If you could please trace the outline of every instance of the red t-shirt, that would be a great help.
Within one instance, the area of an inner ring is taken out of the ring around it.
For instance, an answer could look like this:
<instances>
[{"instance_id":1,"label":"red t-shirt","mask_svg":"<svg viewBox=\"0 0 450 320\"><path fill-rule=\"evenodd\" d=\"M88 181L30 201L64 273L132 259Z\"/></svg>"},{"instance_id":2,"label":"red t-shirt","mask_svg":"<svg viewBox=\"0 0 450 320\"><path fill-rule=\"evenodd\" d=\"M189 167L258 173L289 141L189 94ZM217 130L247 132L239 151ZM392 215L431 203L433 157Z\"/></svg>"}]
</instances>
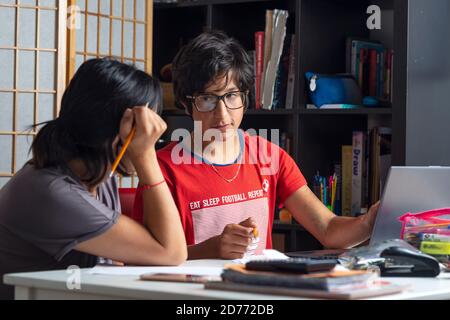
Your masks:
<instances>
[{"instance_id":1,"label":"red t-shirt","mask_svg":"<svg viewBox=\"0 0 450 320\"><path fill-rule=\"evenodd\" d=\"M306 181L295 162L285 151L261 137L248 135L240 132L241 148L241 155L235 163L228 165L215 165L217 172L213 169L211 164L199 156L192 153L188 147L184 147L182 143L174 142L158 152L158 158L161 169L180 213L182 223L188 245L197 244L222 233L226 225L239 223L252 216L258 225L260 241L255 253L260 254L264 248L272 248L272 224L276 204L283 204L286 199L296 191L306 185ZM132 218L142 223L142 194L138 191L136 197ZM184 163L175 164L171 154L184 156ZM235 181L227 182L224 178L231 179L238 173Z\"/></svg>"}]
</instances>

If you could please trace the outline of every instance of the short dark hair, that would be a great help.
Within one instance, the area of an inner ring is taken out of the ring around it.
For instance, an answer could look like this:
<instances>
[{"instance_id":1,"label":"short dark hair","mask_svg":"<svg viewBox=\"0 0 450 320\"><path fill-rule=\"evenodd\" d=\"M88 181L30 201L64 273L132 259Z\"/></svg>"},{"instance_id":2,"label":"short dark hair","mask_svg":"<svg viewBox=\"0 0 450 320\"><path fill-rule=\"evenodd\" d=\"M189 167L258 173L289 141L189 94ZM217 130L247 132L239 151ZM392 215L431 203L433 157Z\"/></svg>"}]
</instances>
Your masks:
<instances>
[{"instance_id":1,"label":"short dark hair","mask_svg":"<svg viewBox=\"0 0 450 320\"><path fill-rule=\"evenodd\" d=\"M31 147L33 156L30 163L38 169L50 167L67 167L68 162L75 159L80 159L84 164L87 170L87 175L82 179L88 186L93 186L101 182L107 174L108 167L114 160L116 151L112 149L112 144L119 132L121 120L126 109L147 104L157 112L161 111L161 89L158 81L146 73L137 69L133 66L121 63L109 58L89 60L82 64L71 81L62 98L60 114L57 119L44 123L45 125L38 133ZM125 173L121 169L118 173Z\"/></svg>"},{"instance_id":2,"label":"short dark hair","mask_svg":"<svg viewBox=\"0 0 450 320\"><path fill-rule=\"evenodd\" d=\"M235 39L228 36L223 31L209 31L201 34L194 39L179 51L174 60L172 66L174 91L178 107L187 107L187 111L192 115L192 103L185 97L201 92L213 81L219 77L227 77L231 71L233 78L241 91L250 91L254 82L254 77L253 66L247 53L240 43ZM227 84L230 79L226 78Z\"/></svg>"}]
</instances>

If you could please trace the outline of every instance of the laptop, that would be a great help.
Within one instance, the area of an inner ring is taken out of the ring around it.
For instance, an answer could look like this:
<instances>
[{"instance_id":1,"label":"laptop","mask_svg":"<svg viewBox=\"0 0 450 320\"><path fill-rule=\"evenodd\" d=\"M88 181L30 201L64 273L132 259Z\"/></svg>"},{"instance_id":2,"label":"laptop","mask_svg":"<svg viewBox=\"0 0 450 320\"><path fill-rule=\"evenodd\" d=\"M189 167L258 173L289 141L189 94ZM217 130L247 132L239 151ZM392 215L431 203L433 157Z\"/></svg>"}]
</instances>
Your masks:
<instances>
[{"instance_id":1,"label":"laptop","mask_svg":"<svg viewBox=\"0 0 450 320\"><path fill-rule=\"evenodd\" d=\"M450 207L450 167L391 167L383 193L379 210L376 219L369 244L372 245L387 240L400 238L401 230L401 223L398 218L408 212L415 213L441 208ZM295 257L315 258L319 259L336 258L348 250L339 249L335 250L325 250L303 251L287 253L288 256Z\"/></svg>"}]
</instances>

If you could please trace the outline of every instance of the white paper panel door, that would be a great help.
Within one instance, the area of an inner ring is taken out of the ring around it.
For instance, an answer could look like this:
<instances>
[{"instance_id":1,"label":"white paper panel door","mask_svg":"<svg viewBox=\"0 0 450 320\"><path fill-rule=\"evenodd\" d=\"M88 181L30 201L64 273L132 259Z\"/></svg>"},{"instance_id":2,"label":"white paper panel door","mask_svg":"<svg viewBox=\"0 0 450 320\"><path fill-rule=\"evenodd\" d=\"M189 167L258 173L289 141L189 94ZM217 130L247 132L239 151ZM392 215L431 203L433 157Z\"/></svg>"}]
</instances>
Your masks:
<instances>
[{"instance_id":1,"label":"white paper panel door","mask_svg":"<svg viewBox=\"0 0 450 320\"><path fill-rule=\"evenodd\" d=\"M70 12L77 20L72 20L75 28L71 28L70 42L73 47L69 50L70 60L73 65L69 66L70 73L69 80L84 61L94 58L111 57L125 63L131 64L151 74L152 48L152 41L153 1L139 0L69 0ZM120 187L135 187L138 179L132 178L120 178Z\"/></svg>"},{"instance_id":2,"label":"white paper panel door","mask_svg":"<svg viewBox=\"0 0 450 320\"><path fill-rule=\"evenodd\" d=\"M75 30L76 36L76 62L75 71L85 61L92 58L109 56L123 62L133 64L143 70L151 70L147 64L151 63L151 52L152 46L151 42L152 36L152 1L142 0L76 0L71 3L75 4L80 15L79 25L79 29Z\"/></svg>"},{"instance_id":3,"label":"white paper panel door","mask_svg":"<svg viewBox=\"0 0 450 320\"><path fill-rule=\"evenodd\" d=\"M30 159L29 149L36 132L34 125L56 118L58 110L58 103L65 86L66 25L67 1L47 0L0 0L0 188Z\"/></svg>"}]
</instances>

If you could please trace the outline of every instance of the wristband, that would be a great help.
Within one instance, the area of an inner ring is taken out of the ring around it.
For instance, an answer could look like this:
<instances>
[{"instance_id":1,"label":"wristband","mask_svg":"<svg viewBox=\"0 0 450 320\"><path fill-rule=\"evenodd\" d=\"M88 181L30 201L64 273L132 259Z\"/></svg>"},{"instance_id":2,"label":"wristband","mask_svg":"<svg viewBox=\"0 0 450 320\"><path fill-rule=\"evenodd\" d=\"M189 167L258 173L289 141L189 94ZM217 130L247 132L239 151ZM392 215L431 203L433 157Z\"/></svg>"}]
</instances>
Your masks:
<instances>
[{"instance_id":1,"label":"wristband","mask_svg":"<svg viewBox=\"0 0 450 320\"><path fill-rule=\"evenodd\" d=\"M143 191L144 190L149 190L154 188L160 185L161 185L167 181L165 180L162 181L155 184L150 185L146 184L139 185L138 188L139 189Z\"/></svg>"}]
</instances>

